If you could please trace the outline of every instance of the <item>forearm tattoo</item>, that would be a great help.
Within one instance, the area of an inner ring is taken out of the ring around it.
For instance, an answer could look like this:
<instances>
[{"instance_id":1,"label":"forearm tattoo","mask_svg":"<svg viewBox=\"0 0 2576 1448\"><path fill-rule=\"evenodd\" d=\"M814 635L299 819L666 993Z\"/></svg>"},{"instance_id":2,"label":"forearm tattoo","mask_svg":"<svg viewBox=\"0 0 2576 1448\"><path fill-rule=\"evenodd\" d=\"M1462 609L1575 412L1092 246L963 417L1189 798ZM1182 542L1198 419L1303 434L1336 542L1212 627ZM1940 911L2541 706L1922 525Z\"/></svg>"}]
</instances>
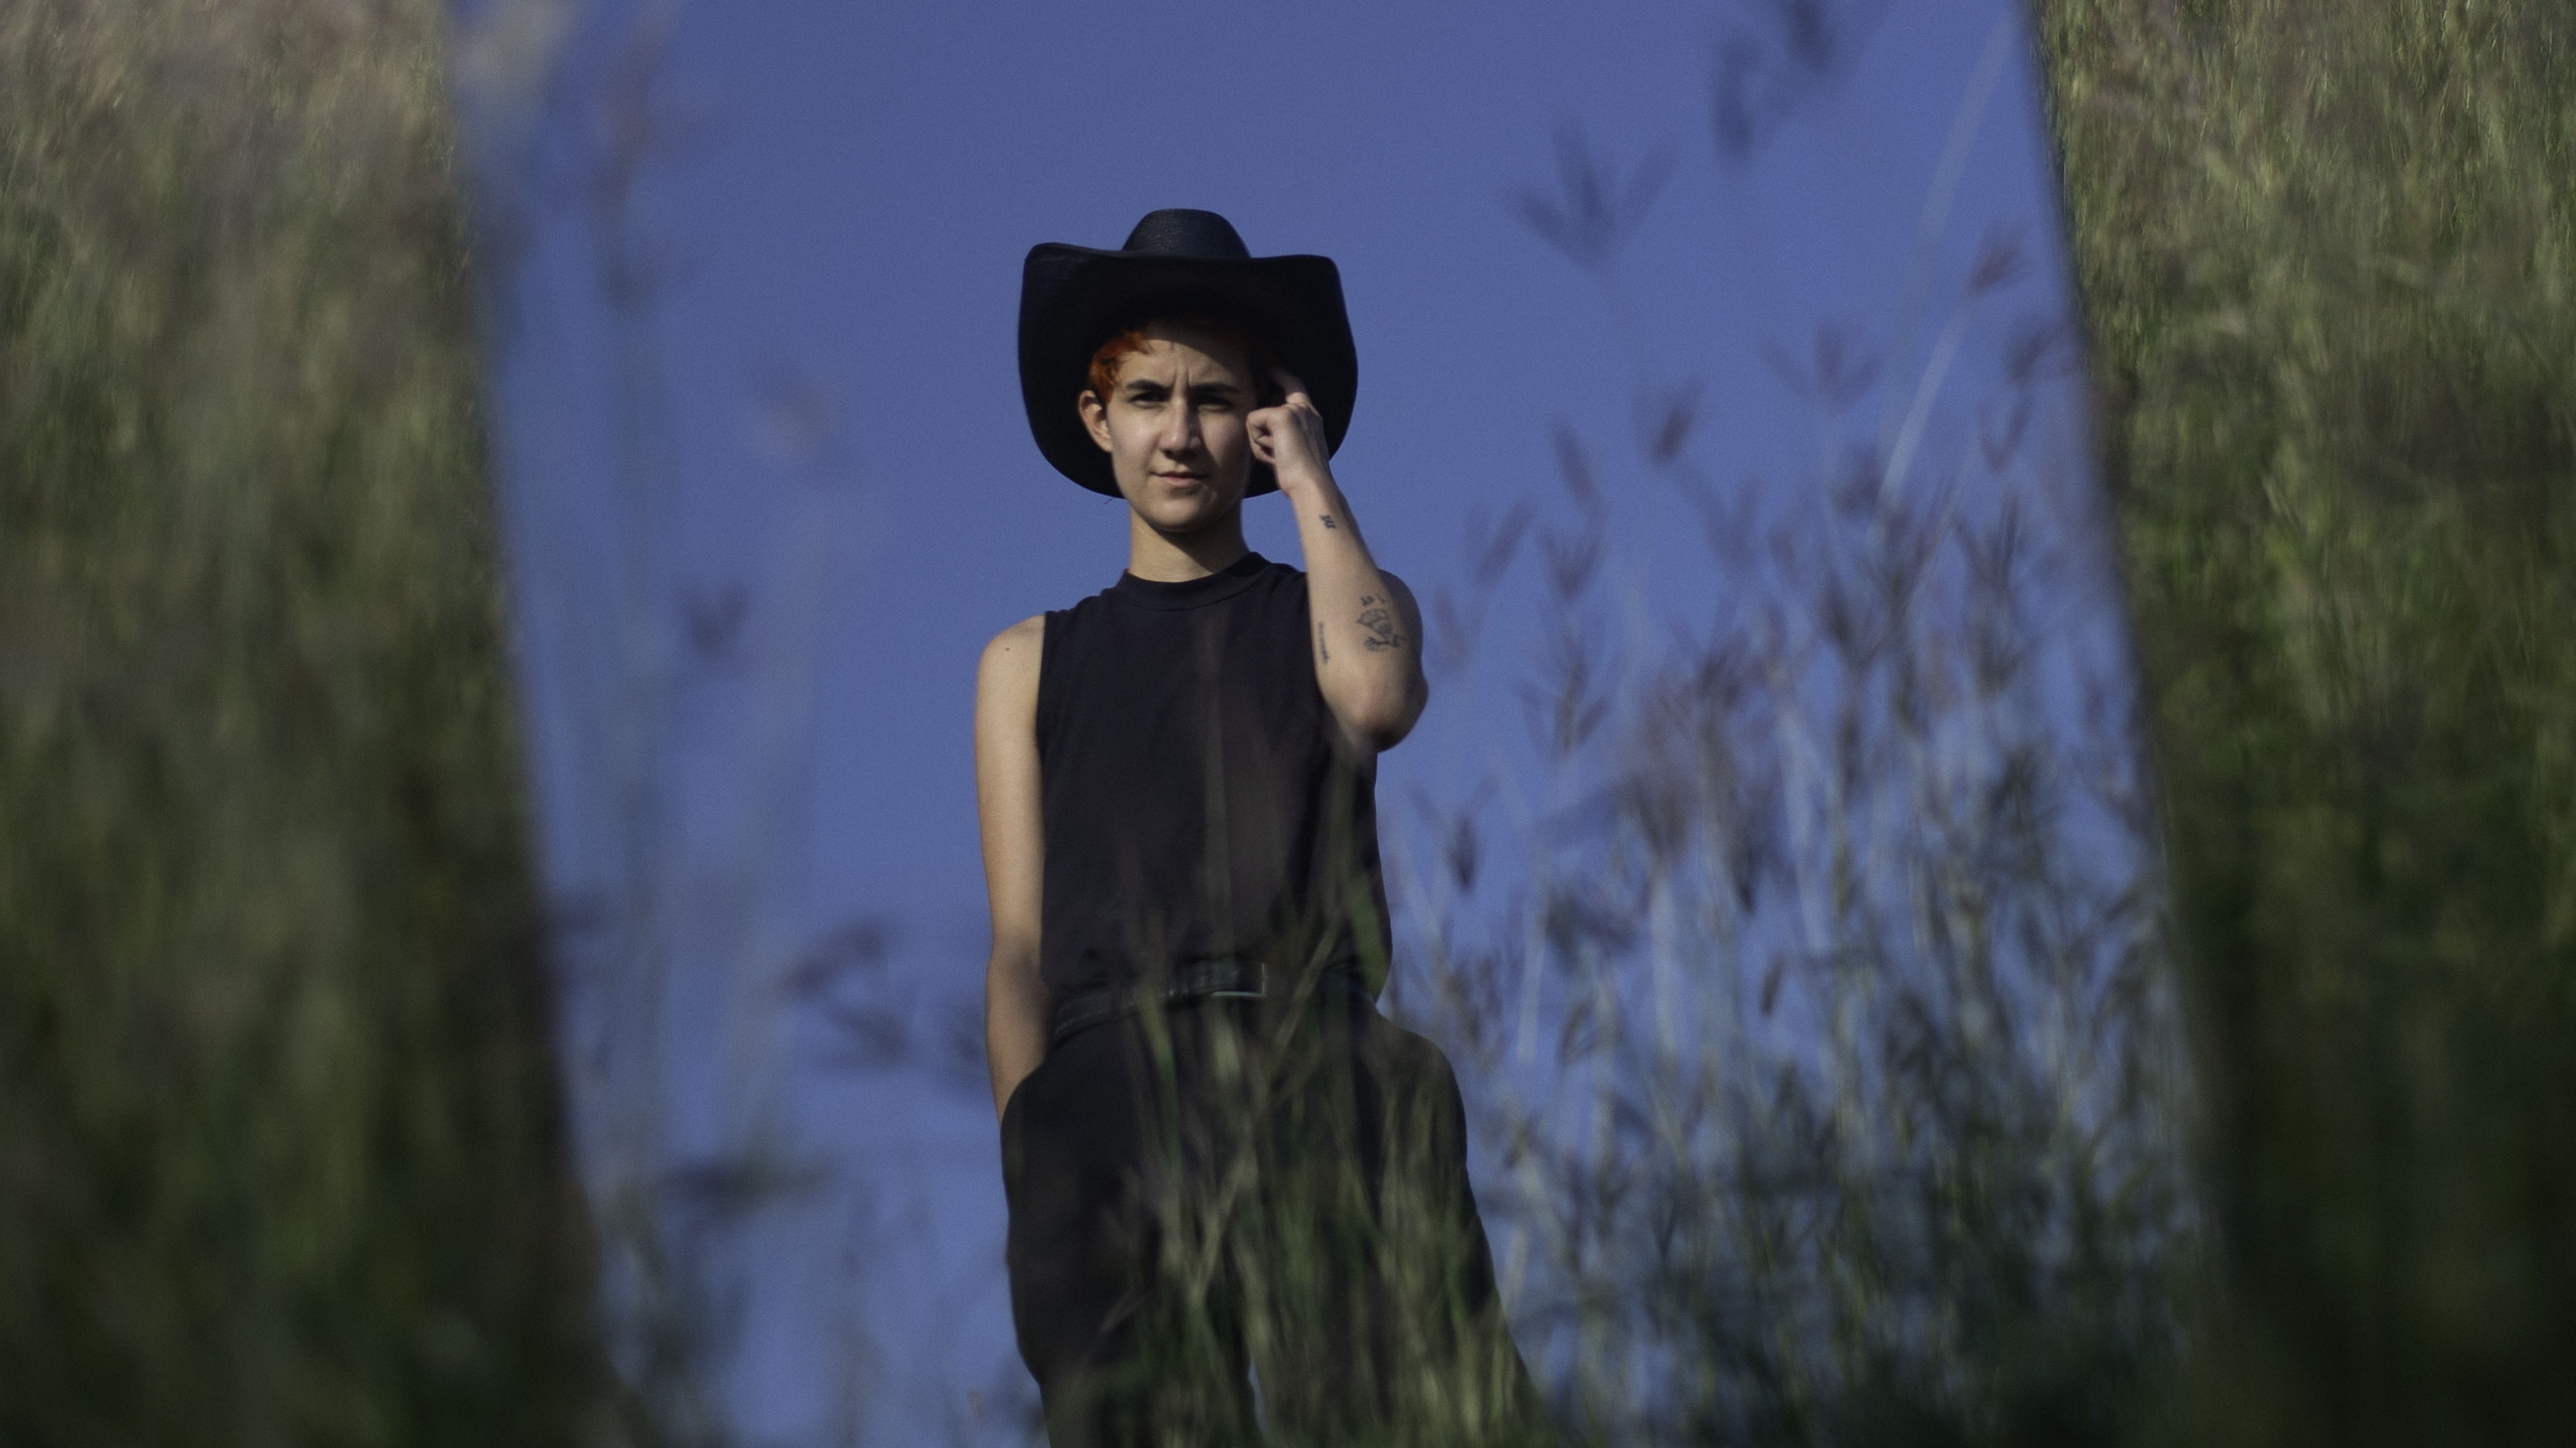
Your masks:
<instances>
[{"instance_id":1,"label":"forearm tattoo","mask_svg":"<svg viewBox=\"0 0 2576 1448\"><path fill-rule=\"evenodd\" d=\"M1405 640L1397 630L1395 616L1388 604L1375 595L1362 595L1363 608L1356 622L1367 634L1363 644L1372 652L1405 647Z\"/></svg>"},{"instance_id":2,"label":"forearm tattoo","mask_svg":"<svg viewBox=\"0 0 2576 1448\"><path fill-rule=\"evenodd\" d=\"M1329 663L1330 655L1326 627L1319 622L1316 626L1318 648L1323 661Z\"/></svg>"},{"instance_id":3,"label":"forearm tattoo","mask_svg":"<svg viewBox=\"0 0 2576 1448\"><path fill-rule=\"evenodd\" d=\"M1319 515L1320 522L1328 529L1338 530L1338 526L1333 516L1328 514Z\"/></svg>"}]
</instances>

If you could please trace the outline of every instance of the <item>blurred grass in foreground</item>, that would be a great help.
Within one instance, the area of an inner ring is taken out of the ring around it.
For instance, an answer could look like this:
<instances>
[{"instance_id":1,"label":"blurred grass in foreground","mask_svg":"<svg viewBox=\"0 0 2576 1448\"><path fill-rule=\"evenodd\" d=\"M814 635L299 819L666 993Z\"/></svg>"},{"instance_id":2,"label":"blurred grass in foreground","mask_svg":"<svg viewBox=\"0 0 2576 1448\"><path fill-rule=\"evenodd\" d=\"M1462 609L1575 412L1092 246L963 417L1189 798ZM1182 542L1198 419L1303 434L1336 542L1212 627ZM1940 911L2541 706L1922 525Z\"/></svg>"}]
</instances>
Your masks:
<instances>
[{"instance_id":1,"label":"blurred grass in foreground","mask_svg":"<svg viewBox=\"0 0 2576 1448\"><path fill-rule=\"evenodd\" d=\"M1478 1177L1520 1338L1571 1442L1605 1445L2075 1444L2117 1441L2170 1387L2201 1252L2183 1151L2190 1112L2124 641L2082 431L2061 426L2074 356L2063 287L1998 224L1948 280L1943 223L1959 169L1936 171L1896 314L1818 326L1809 346L1765 341L1764 357L1813 421L1815 459L1784 477L1745 479L1744 453L1686 370L1638 373L1631 464L1612 417L1556 428L1559 499L1525 499L1465 531L1466 584L1428 590L1435 689L1468 674L1491 609L1527 604L1539 638L1527 670L1504 658L1526 711L1533 763L1491 773L1454 804L1419 796L1420 826L1390 851L1411 931L1391 992L1398 1016L1439 1039L1470 1083L1477 1137L1501 1158ZM1663 185L1727 185L1757 149L1720 123L1712 173L1650 150L1632 171L1564 132L1554 186L1521 193L1520 218L1611 298L1630 294L1621 253ZM1631 539L1696 518L1708 554L1685 607L1647 627ZM1987 46L1944 121L1961 158L2023 30L1990 12ZM1848 51L1810 60L1785 47L1804 105L1823 107ZM1854 15L1831 7L1818 33L1857 45ZM1738 111L1721 71L1711 113ZM1525 540L1538 576L1509 578Z\"/></svg>"},{"instance_id":2,"label":"blurred grass in foreground","mask_svg":"<svg viewBox=\"0 0 2576 1448\"><path fill-rule=\"evenodd\" d=\"M2211 1122L2208 1150L2226 1288L2180 1422L2190 1442L2346 1443L2561 1442L2576 1404L2576 1086L2576 398L2575 8L2556 2L2052 0L2039 8L2114 492L2167 812L2165 834Z\"/></svg>"},{"instance_id":3,"label":"blurred grass in foreground","mask_svg":"<svg viewBox=\"0 0 2576 1448\"><path fill-rule=\"evenodd\" d=\"M0 12L0 793L0 1405L0 1440L13 1444L564 1443L598 1399L587 1246L560 1139L479 428L462 231L449 171L436 3L88 3L29 1Z\"/></svg>"}]
</instances>

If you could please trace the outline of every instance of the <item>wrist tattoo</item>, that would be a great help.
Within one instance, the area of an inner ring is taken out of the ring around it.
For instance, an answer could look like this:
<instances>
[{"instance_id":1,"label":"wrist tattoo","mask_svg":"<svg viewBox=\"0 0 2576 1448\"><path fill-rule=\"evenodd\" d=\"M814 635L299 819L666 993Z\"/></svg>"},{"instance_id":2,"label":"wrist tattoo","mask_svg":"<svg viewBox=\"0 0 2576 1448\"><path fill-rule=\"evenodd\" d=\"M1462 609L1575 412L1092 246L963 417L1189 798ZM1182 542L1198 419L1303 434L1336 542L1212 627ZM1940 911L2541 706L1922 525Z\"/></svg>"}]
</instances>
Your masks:
<instances>
[{"instance_id":1,"label":"wrist tattoo","mask_svg":"<svg viewBox=\"0 0 2576 1448\"><path fill-rule=\"evenodd\" d=\"M1395 618L1391 608L1374 595L1362 595L1363 608L1356 622L1367 634L1363 645L1372 651L1404 648L1405 641L1395 626Z\"/></svg>"},{"instance_id":2,"label":"wrist tattoo","mask_svg":"<svg viewBox=\"0 0 2576 1448\"><path fill-rule=\"evenodd\" d=\"M1329 663L1330 655L1325 626L1319 622L1316 626L1318 648L1323 661Z\"/></svg>"},{"instance_id":3,"label":"wrist tattoo","mask_svg":"<svg viewBox=\"0 0 2576 1448\"><path fill-rule=\"evenodd\" d=\"M1338 530L1338 526L1332 515L1328 514L1319 515L1321 523L1328 529Z\"/></svg>"}]
</instances>

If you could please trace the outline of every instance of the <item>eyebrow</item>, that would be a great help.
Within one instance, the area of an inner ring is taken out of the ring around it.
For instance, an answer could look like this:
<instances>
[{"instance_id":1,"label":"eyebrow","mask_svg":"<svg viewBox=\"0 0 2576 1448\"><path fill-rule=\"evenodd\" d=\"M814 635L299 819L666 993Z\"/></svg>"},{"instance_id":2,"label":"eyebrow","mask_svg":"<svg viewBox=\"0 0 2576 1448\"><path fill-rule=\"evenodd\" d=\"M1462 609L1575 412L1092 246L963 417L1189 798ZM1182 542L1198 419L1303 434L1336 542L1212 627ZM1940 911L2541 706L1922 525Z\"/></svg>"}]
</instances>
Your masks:
<instances>
[{"instance_id":1,"label":"eyebrow","mask_svg":"<svg viewBox=\"0 0 2576 1448\"><path fill-rule=\"evenodd\" d=\"M1192 385L1188 390L1195 394L1219 393L1234 396L1246 395L1247 389L1235 383L1220 381L1204 381ZM1121 390L1132 393L1140 390L1171 391L1169 384L1149 378L1133 378L1122 384Z\"/></svg>"}]
</instances>

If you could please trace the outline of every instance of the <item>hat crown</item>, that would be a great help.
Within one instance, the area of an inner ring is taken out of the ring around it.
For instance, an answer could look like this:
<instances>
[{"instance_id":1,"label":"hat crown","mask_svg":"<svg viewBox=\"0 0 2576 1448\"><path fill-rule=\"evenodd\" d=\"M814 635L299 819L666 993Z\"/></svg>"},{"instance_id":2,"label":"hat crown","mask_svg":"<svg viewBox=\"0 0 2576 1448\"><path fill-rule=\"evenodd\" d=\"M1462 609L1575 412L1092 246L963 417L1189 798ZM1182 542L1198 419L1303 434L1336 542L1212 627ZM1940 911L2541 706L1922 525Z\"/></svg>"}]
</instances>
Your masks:
<instances>
[{"instance_id":1,"label":"hat crown","mask_svg":"<svg viewBox=\"0 0 2576 1448\"><path fill-rule=\"evenodd\" d=\"M1230 260L1249 258L1249 250L1231 224L1218 213L1196 209L1171 208L1152 211L1138 222L1121 250L1159 256Z\"/></svg>"}]
</instances>

